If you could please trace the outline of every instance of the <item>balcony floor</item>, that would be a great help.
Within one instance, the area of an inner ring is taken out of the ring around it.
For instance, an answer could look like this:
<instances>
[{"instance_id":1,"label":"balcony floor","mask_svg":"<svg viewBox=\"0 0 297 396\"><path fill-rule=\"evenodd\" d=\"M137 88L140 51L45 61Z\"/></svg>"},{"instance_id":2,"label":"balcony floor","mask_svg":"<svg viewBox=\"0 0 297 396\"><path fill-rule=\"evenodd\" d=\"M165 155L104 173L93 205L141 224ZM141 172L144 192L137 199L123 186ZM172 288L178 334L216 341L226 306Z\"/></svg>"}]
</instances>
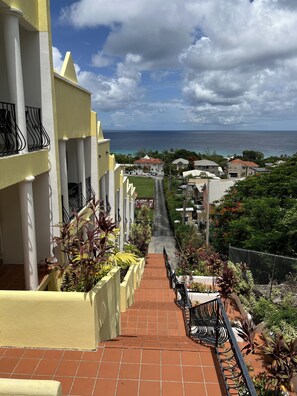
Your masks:
<instances>
[{"instance_id":1,"label":"balcony floor","mask_svg":"<svg viewBox=\"0 0 297 396\"><path fill-rule=\"evenodd\" d=\"M25 286L24 265L22 264L2 264L0 267L0 290L25 290ZM43 269L39 268L38 279L39 277L39 284L46 273Z\"/></svg>"},{"instance_id":2,"label":"balcony floor","mask_svg":"<svg viewBox=\"0 0 297 396\"><path fill-rule=\"evenodd\" d=\"M196 394L200 396L216 396L225 395L221 377L217 368L213 351L209 348L195 343L186 337L182 313L180 309L174 304L174 293L169 287L162 254L149 254L148 261L140 287L135 294L135 302L127 311L121 315L121 336L113 340L99 344L98 348L95 352L60 350L5 348L0 348L0 378L53 379L62 382L63 395L90 396L100 395L109 396L159 396L191 396Z\"/></svg>"}]
</instances>

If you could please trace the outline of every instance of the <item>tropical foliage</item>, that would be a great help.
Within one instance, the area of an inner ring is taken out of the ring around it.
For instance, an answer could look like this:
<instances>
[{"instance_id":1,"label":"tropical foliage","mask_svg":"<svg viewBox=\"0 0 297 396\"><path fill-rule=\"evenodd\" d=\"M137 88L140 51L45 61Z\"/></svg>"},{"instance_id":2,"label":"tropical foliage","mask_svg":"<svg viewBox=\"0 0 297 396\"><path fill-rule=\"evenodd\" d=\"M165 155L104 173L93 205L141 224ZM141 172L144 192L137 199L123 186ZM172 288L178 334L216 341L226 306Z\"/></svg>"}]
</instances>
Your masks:
<instances>
[{"instance_id":1,"label":"tropical foliage","mask_svg":"<svg viewBox=\"0 0 297 396\"><path fill-rule=\"evenodd\" d=\"M152 235L150 222L150 218L149 214L150 210L147 206L143 205L140 210L137 214L136 221L132 226L130 232L129 242L137 248L141 252L142 256L146 255L148 250L148 246Z\"/></svg>"},{"instance_id":2,"label":"tropical foliage","mask_svg":"<svg viewBox=\"0 0 297 396\"><path fill-rule=\"evenodd\" d=\"M286 389L293 392L292 378L297 374L297 338L290 342L286 342L283 335L279 334L272 337L267 335L262 335L262 339L263 343L260 348L263 358L263 362L265 367L268 372L267 377L268 379L267 384L269 388L274 390L276 395L282 389Z\"/></svg>"},{"instance_id":3,"label":"tropical foliage","mask_svg":"<svg viewBox=\"0 0 297 396\"><path fill-rule=\"evenodd\" d=\"M236 247L268 252L282 255L297 256L297 155L295 155L282 164L271 168L269 173L252 176L238 182L224 198L212 214L211 239L213 247L221 253L227 253L229 244Z\"/></svg>"},{"instance_id":4,"label":"tropical foliage","mask_svg":"<svg viewBox=\"0 0 297 396\"><path fill-rule=\"evenodd\" d=\"M49 265L49 269L57 271L57 276L61 279L61 291L77 291L88 292L111 268L113 264L110 256L114 256L115 250L116 225L106 213L99 209L99 202L91 201L88 215L84 214L75 214L74 220L67 224L60 224L60 235L54 238L55 245L60 249L63 255L60 259L54 258Z\"/></svg>"}]
</instances>

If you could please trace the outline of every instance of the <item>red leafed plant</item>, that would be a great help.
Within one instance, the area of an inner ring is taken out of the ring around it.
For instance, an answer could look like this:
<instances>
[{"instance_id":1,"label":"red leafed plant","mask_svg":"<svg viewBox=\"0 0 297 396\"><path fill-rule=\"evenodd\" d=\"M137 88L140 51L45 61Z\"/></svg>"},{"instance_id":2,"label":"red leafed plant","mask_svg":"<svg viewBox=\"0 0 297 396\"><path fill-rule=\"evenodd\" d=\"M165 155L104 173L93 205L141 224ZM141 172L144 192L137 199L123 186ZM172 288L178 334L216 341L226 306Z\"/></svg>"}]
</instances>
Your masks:
<instances>
[{"instance_id":1,"label":"red leafed plant","mask_svg":"<svg viewBox=\"0 0 297 396\"><path fill-rule=\"evenodd\" d=\"M275 390L275 394L278 394L280 390L284 388L290 391L293 391L292 379L297 373L297 338L290 342L285 342L284 336L281 333L274 336L262 335L263 344L259 348L263 358L263 362L268 372L268 380L267 382L271 389Z\"/></svg>"},{"instance_id":2,"label":"red leafed plant","mask_svg":"<svg viewBox=\"0 0 297 396\"><path fill-rule=\"evenodd\" d=\"M229 299L233 291L234 286L238 283L238 281L235 275L234 271L225 264L221 273L217 278L216 282L217 284L219 293L221 297L224 301L225 309L226 309L228 299Z\"/></svg>"},{"instance_id":3,"label":"red leafed plant","mask_svg":"<svg viewBox=\"0 0 297 396\"><path fill-rule=\"evenodd\" d=\"M247 317L243 319L242 318L240 323L236 326L238 334L246 344L241 350L241 352L245 355L247 355L251 353L255 353L256 347L257 349L258 344L255 339L256 331L256 327L252 319Z\"/></svg>"},{"instance_id":4,"label":"red leafed plant","mask_svg":"<svg viewBox=\"0 0 297 396\"><path fill-rule=\"evenodd\" d=\"M111 236L116 234L116 225L106 213L100 210L99 202L92 201L89 208L91 212L87 215L83 213L82 215L75 214L75 220L67 224L60 224L60 236L54 238L54 242L63 254L63 259L57 260L55 257L49 264L49 269L57 271L57 277L62 280L61 290L66 291L78 291L87 292L107 273L111 266L110 258L115 252L115 244Z\"/></svg>"}]
</instances>

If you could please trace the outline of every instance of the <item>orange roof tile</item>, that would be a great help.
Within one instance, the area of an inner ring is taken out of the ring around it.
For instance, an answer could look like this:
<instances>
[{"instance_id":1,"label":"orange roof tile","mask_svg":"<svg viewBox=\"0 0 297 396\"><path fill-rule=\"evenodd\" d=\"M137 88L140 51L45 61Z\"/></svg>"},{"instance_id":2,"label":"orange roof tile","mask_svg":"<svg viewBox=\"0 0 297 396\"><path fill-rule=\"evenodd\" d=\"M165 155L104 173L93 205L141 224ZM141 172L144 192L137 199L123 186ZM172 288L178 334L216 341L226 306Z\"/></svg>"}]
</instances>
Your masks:
<instances>
[{"instance_id":1,"label":"orange roof tile","mask_svg":"<svg viewBox=\"0 0 297 396\"><path fill-rule=\"evenodd\" d=\"M258 167L259 165L251 161L246 161L239 159L235 159L231 161L230 162L230 163L235 164L239 164L244 165L250 167Z\"/></svg>"},{"instance_id":2,"label":"orange roof tile","mask_svg":"<svg viewBox=\"0 0 297 396\"><path fill-rule=\"evenodd\" d=\"M137 164L163 164L165 163L161 160L157 158L140 158L142 159L135 160L134 163Z\"/></svg>"}]
</instances>

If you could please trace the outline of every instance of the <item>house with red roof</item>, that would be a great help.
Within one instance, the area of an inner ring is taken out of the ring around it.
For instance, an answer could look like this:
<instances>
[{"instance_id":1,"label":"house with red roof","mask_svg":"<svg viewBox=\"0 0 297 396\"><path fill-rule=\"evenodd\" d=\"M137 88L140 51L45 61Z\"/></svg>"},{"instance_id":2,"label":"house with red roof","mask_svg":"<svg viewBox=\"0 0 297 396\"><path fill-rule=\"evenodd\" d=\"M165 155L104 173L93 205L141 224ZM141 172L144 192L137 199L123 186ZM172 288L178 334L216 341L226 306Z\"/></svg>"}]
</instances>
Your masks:
<instances>
[{"instance_id":1,"label":"house with red roof","mask_svg":"<svg viewBox=\"0 0 297 396\"><path fill-rule=\"evenodd\" d=\"M251 175L255 174L254 168L257 168L259 165L251 161L246 161L239 159L233 159L235 160L231 160L228 164L228 178L232 179L237 178L244 178Z\"/></svg>"},{"instance_id":2,"label":"house with red roof","mask_svg":"<svg viewBox=\"0 0 297 396\"><path fill-rule=\"evenodd\" d=\"M158 158L152 158L146 155L145 157L139 159L134 161L134 164L145 173L152 173L163 174L164 162Z\"/></svg>"}]
</instances>

